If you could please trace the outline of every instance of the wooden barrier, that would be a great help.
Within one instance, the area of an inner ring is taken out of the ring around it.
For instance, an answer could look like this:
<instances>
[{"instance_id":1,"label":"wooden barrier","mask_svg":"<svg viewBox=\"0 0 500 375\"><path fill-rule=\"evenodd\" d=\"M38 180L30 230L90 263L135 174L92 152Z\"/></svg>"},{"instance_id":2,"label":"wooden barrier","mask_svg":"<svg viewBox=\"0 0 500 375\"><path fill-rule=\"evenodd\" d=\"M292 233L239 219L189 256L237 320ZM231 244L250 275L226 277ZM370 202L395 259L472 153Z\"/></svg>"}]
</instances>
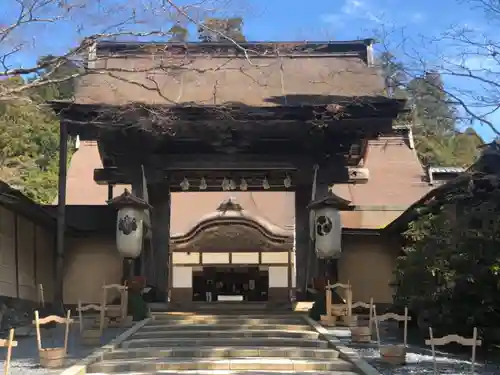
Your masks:
<instances>
[{"instance_id":1,"label":"wooden barrier","mask_svg":"<svg viewBox=\"0 0 500 375\"><path fill-rule=\"evenodd\" d=\"M346 284L338 283L331 285L328 283L325 287L326 309L326 315L322 315L320 318L322 323L327 326L335 326L342 318L344 325L351 325L353 320L352 317L352 288L350 283ZM346 304L332 304L332 295L333 291L338 288L344 289L346 298Z\"/></svg>"},{"instance_id":2,"label":"wooden barrier","mask_svg":"<svg viewBox=\"0 0 500 375\"><path fill-rule=\"evenodd\" d=\"M123 327L132 324L132 317L127 317L128 309L128 289L127 285L113 284L106 284L102 286L103 292L102 292L101 315L101 320L104 322L105 326L113 327L114 326L119 326ZM108 291L115 289L119 292L120 298L120 305L108 305L107 301L108 297Z\"/></svg>"},{"instance_id":3,"label":"wooden barrier","mask_svg":"<svg viewBox=\"0 0 500 375\"><path fill-rule=\"evenodd\" d=\"M379 349L380 354L382 359L387 362L391 364L398 365L402 365L406 363L407 334L408 321L412 319L408 315L408 309L409 308L405 307L404 315L400 315L393 313L387 313L377 317L376 308L374 304L373 309L373 317L375 324L377 338L377 342ZM381 345L379 322L389 320L404 321L404 341L403 345Z\"/></svg>"},{"instance_id":4,"label":"wooden barrier","mask_svg":"<svg viewBox=\"0 0 500 375\"><path fill-rule=\"evenodd\" d=\"M435 375L438 374L437 369L437 365L435 351L435 345L439 346L446 345L452 343L457 343L464 346L471 346L472 348L471 363L470 374L473 375L475 370L476 347L482 345L482 341L477 339L477 329L478 328L474 327L473 332L473 338L465 338L456 334L451 334L443 337L437 338L433 338L433 331L431 327L429 327L429 339L425 341L426 345L430 345L432 353L433 361L433 371Z\"/></svg>"},{"instance_id":5,"label":"wooden barrier","mask_svg":"<svg viewBox=\"0 0 500 375\"><path fill-rule=\"evenodd\" d=\"M69 325L74 321L70 318L71 314L70 310L67 311L67 316L66 318L53 315L40 319L38 309L35 312L35 321L34 321L36 328L37 342L40 359L40 366L47 368L58 368L63 366L67 354L67 350L69 334ZM48 348L43 348L40 329L40 325L44 325L53 322L60 324L65 324L64 347Z\"/></svg>"},{"instance_id":6,"label":"wooden barrier","mask_svg":"<svg viewBox=\"0 0 500 375\"><path fill-rule=\"evenodd\" d=\"M80 334L83 344L88 345L96 345L100 344L101 338L103 331L105 323L101 313L102 306L96 304L92 304L82 305L81 301L78 301L78 308L79 322ZM95 311L99 313L97 319L94 319L92 326L88 327L85 326L85 321L84 312L88 311Z\"/></svg>"},{"instance_id":7,"label":"wooden barrier","mask_svg":"<svg viewBox=\"0 0 500 375\"><path fill-rule=\"evenodd\" d=\"M14 341L14 330L13 328L9 330L9 335L7 340L3 339L0 339L0 347L2 347L7 348L7 352L4 365L4 375L9 375L11 358L12 354L12 348L17 346L18 345L17 341Z\"/></svg>"},{"instance_id":8,"label":"wooden barrier","mask_svg":"<svg viewBox=\"0 0 500 375\"><path fill-rule=\"evenodd\" d=\"M372 329L373 315L373 298L371 298L369 303L359 301L352 304L352 310L359 308L364 308L369 310L369 318L368 327L362 326L351 326L350 331L351 329L351 341L355 343L369 343L371 340ZM359 318L354 319L355 315L352 315L354 321L359 325Z\"/></svg>"}]
</instances>

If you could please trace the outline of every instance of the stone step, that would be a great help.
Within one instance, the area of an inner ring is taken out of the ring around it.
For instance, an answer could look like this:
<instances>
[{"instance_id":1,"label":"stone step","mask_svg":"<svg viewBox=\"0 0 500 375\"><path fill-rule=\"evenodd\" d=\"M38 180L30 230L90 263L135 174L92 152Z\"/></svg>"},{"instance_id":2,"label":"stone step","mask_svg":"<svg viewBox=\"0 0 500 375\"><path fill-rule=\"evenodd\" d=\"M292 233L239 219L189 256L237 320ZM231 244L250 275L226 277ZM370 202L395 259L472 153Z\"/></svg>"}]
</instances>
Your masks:
<instances>
[{"instance_id":1,"label":"stone step","mask_svg":"<svg viewBox=\"0 0 500 375\"><path fill-rule=\"evenodd\" d=\"M141 328L141 332L148 332L173 329L187 331L196 331L200 330L207 331L228 331L235 330L233 331L249 330L289 330L293 331L302 330L311 330L311 326L304 324L217 324L209 323L197 324L189 322L181 322L160 323L152 322Z\"/></svg>"},{"instance_id":2,"label":"stone step","mask_svg":"<svg viewBox=\"0 0 500 375\"><path fill-rule=\"evenodd\" d=\"M145 338L173 338L184 339L212 337L222 338L241 337L258 338L277 337L303 339L316 339L320 336L318 332L310 330L278 330L274 329L264 330L257 330L253 329L243 330L202 330L201 328L198 330L178 330L166 329L154 331L139 331L132 336L132 339Z\"/></svg>"},{"instance_id":3,"label":"stone step","mask_svg":"<svg viewBox=\"0 0 500 375\"><path fill-rule=\"evenodd\" d=\"M228 301L204 302L195 302L191 301L186 303L170 303L167 307L166 311L191 311L195 312L200 311L210 311L232 313L236 311L270 311L268 312L281 311L285 312L292 310L292 305L289 301L279 302L262 302L240 301ZM162 311L154 305L151 305L151 311Z\"/></svg>"},{"instance_id":4,"label":"stone step","mask_svg":"<svg viewBox=\"0 0 500 375\"><path fill-rule=\"evenodd\" d=\"M131 348L166 347L191 347L196 346L200 347L207 346L235 346L240 347L244 346L257 347L307 347L328 348L328 342L315 339L301 339L277 337L246 337L242 338L236 337L219 338L213 337L206 337L202 338L185 339L175 338L164 338L136 339L132 338L122 343L121 347L125 349Z\"/></svg>"},{"instance_id":5,"label":"stone step","mask_svg":"<svg viewBox=\"0 0 500 375\"><path fill-rule=\"evenodd\" d=\"M196 370L189 371L164 371L142 372L116 372L112 375L282 375L286 374L295 375L359 375L359 372L347 371L303 371L299 372L273 371L250 371L228 370L211 370L206 371ZM96 372L92 375L106 375L110 373Z\"/></svg>"},{"instance_id":6,"label":"stone step","mask_svg":"<svg viewBox=\"0 0 500 375\"><path fill-rule=\"evenodd\" d=\"M235 319L244 318L265 319L270 318L274 319L279 318L287 318L302 319L303 314L297 313L273 313L269 312L259 313L251 313L239 312L236 314L219 313L201 312L153 312L150 314L154 317L159 319L164 318L172 319L173 318L197 317L206 318L220 318Z\"/></svg>"},{"instance_id":7,"label":"stone step","mask_svg":"<svg viewBox=\"0 0 500 375\"><path fill-rule=\"evenodd\" d=\"M159 322L166 323L175 324L179 322L188 322L192 324L210 323L213 324L234 324L238 325L249 324L304 324L304 320L300 317L261 317L247 316L249 317L241 316L197 316L170 316L166 315L162 316L158 315L153 315L152 325Z\"/></svg>"},{"instance_id":8,"label":"stone step","mask_svg":"<svg viewBox=\"0 0 500 375\"><path fill-rule=\"evenodd\" d=\"M326 361L314 360L295 360L283 358L252 358L230 359L208 360L204 359L198 360L188 359L152 359L134 359L124 360L124 359L113 361L107 360L96 363L89 366L86 373L94 373L99 372L111 374L118 372L151 372L158 371L217 370L270 371L335 371L349 371L353 370L353 365L346 361L339 359Z\"/></svg>"},{"instance_id":9,"label":"stone step","mask_svg":"<svg viewBox=\"0 0 500 375\"><path fill-rule=\"evenodd\" d=\"M139 358L208 358L216 359L219 358L248 358L261 357L274 358L278 357L298 359L306 359L331 360L338 359L339 354L336 350L330 349L291 347L260 347L258 348L250 347L178 347L176 348L149 348L131 349L125 350L121 349L103 354L103 360L115 360Z\"/></svg>"}]
</instances>

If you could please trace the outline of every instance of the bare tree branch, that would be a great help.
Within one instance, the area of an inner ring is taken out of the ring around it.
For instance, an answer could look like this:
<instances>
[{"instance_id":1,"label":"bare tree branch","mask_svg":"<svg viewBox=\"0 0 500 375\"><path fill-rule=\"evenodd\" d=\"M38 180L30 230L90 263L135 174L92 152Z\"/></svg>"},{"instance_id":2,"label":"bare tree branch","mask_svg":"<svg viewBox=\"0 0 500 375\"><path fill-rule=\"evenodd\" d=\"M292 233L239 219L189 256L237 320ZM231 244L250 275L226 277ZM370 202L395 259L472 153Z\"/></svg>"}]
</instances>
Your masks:
<instances>
[{"instance_id":1,"label":"bare tree branch","mask_svg":"<svg viewBox=\"0 0 500 375\"><path fill-rule=\"evenodd\" d=\"M439 72L445 80L445 85L435 89L440 89L449 99L450 104L458 106L461 110L462 120L476 121L489 127L495 135L500 136L500 131L491 118L492 114L500 113L500 40L496 31L500 26L500 2L496 0L457 0L467 3L474 9L480 12L486 23L494 27L479 30L466 26L452 26L438 35L429 36L419 35L407 35L404 29L381 31L382 51L396 54L403 65L404 72L410 79L420 77L427 72L434 71Z\"/></svg>"}]
</instances>

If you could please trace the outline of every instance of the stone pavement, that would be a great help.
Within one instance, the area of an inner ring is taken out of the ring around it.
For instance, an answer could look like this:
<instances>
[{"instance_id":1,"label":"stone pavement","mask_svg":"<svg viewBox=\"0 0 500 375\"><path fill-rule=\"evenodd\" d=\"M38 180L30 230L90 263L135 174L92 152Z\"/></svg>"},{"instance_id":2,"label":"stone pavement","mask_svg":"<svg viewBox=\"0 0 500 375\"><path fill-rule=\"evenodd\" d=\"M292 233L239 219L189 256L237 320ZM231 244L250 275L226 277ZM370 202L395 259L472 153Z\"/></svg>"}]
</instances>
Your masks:
<instances>
[{"instance_id":1,"label":"stone pavement","mask_svg":"<svg viewBox=\"0 0 500 375\"><path fill-rule=\"evenodd\" d=\"M319 333L312 329L301 316L292 313L274 314L270 313L245 315L206 313L164 313L153 313L154 319L121 344L119 349L104 354L102 360L89 366L86 373L101 374L139 375L154 374L256 374L260 375L283 373L302 374L357 375L355 368L350 362L339 358L339 353L320 337Z\"/></svg>"}]
</instances>

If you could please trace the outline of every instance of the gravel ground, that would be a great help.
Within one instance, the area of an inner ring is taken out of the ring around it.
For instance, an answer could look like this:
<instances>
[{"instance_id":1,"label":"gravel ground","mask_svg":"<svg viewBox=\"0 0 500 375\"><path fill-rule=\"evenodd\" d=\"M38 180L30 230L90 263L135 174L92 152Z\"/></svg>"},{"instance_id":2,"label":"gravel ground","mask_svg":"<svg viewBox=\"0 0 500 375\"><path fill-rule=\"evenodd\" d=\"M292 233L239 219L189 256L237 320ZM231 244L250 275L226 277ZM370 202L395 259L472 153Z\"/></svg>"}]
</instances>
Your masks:
<instances>
[{"instance_id":1,"label":"gravel ground","mask_svg":"<svg viewBox=\"0 0 500 375\"><path fill-rule=\"evenodd\" d=\"M429 347L409 345L407 352L407 364L404 366L393 367L381 361L378 348L374 345L370 344L350 344L350 337L339 337L340 341L347 346L356 350L360 356L382 373L385 375L433 375L433 361L432 354ZM470 355L458 355L437 350L436 355L437 369L439 374L458 375L469 375L471 366ZM493 362L476 361L475 374L480 375L500 375L500 359ZM393 332L389 329L385 335L381 335L382 344L391 344L402 343L402 337L398 337L400 333L399 331Z\"/></svg>"},{"instance_id":2,"label":"gravel ground","mask_svg":"<svg viewBox=\"0 0 500 375\"><path fill-rule=\"evenodd\" d=\"M395 367L390 366L380 361L378 349L363 347L365 348L351 346L368 362L380 371L384 375L433 375L433 362L431 353L426 349L409 346L407 354L407 363L405 366ZM436 357L438 374L469 375L470 371L471 361L445 353L439 353ZM478 361L475 367L475 374L480 375L496 375L500 374L500 365L492 363L486 363Z\"/></svg>"},{"instance_id":3,"label":"gravel ground","mask_svg":"<svg viewBox=\"0 0 500 375\"><path fill-rule=\"evenodd\" d=\"M79 334L78 324L73 324L71 328L68 346L68 355L65 368L50 370L39 367L38 351L36 340L36 336L28 337L17 337L18 346L13 348L10 371L10 375L49 375L58 374L67 367L69 367L90 354L100 346L90 346L82 345L80 341ZM45 347L58 347L63 345L64 335L64 328L60 326L53 329L42 331L42 345ZM101 345L104 345L125 331L127 328L106 328L101 341ZM3 373L3 369L6 352L6 349L0 347L0 373Z\"/></svg>"}]
</instances>

